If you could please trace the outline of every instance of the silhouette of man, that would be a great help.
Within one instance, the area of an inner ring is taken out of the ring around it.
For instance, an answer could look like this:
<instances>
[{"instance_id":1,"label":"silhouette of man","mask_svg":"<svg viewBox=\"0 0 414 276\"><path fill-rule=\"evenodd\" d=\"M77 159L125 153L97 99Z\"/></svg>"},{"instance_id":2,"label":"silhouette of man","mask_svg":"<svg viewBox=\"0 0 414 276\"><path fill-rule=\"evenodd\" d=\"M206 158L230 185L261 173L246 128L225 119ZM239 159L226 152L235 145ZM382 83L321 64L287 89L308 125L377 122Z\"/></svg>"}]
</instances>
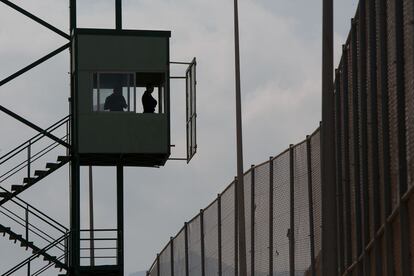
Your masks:
<instances>
[{"instance_id":1,"label":"silhouette of man","mask_svg":"<svg viewBox=\"0 0 414 276\"><path fill-rule=\"evenodd\" d=\"M123 96L121 91L122 91L120 87L116 87L118 88L114 88L114 92L109 96L105 99L104 110L115 111L119 111L123 112L125 107L126 109L127 107L127 105L124 97Z\"/></svg>"},{"instance_id":2,"label":"silhouette of man","mask_svg":"<svg viewBox=\"0 0 414 276\"><path fill-rule=\"evenodd\" d=\"M157 104L157 101L153 98L151 94L153 93L154 89L155 88L151 85L147 85L146 87L146 91L144 93L142 97L143 113L153 113L155 112L155 108Z\"/></svg>"}]
</instances>

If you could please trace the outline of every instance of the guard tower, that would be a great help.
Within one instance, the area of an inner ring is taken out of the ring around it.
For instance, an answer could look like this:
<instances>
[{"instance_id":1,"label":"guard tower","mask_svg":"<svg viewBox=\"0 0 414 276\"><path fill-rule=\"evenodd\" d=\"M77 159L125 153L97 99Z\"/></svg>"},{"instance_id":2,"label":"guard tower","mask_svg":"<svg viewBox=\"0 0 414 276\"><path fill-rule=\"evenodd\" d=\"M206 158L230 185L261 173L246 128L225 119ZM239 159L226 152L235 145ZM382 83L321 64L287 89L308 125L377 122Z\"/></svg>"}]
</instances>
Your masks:
<instances>
[{"instance_id":1,"label":"guard tower","mask_svg":"<svg viewBox=\"0 0 414 276\"><path fill-rule=\"evenodd\" d=\"M71 62L71 94L70 99L71 127L71 147L70 232L69 275L79 276L88 275L103 275L107 276L124 275L123 194L123 166L156 167L163 166L170 157L171 151L170 130L170 79L184 79L186 83L186 106L187 154L186 158L178 158L189 162L196 152L196 107L195 103L196 93L196 63L195 58L190 62L174 62L188 66L184 77L170 77L170 31L130 30L123 30L121 26L121 0L115 0L116 29L82 29L76 27L76 0L70 0ZM117 210L117 229L80 229L80 166L116 166L117 170L116 194ZM93 241L97 238L103 240L108 236L101 236L104 231L112 232L108 240L115 241L109 248L115 250L113 263L98 266L92 261L86 263L82 262L84 247L82 241L90 241L90 255L93 255Z\"/></svg>"}]
</instances>

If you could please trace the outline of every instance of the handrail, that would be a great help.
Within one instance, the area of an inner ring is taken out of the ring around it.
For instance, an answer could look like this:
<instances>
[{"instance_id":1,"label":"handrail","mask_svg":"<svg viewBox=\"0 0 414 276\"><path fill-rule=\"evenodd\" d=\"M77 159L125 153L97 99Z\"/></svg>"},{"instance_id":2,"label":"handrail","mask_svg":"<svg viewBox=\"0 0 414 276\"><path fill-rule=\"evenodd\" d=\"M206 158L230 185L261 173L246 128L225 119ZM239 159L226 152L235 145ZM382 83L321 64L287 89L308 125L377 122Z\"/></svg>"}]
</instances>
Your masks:
<instances>
[{"instance_id":1,"label":"handrail","mask_svg":"<svg viewBox=\"0 0 414 276\"><path fill-rule=\"evenodd\" d=\"M7 276L11 275L20 269L25 266L25 265L44 253L45 253L49 250L54 247L62 241L69 237L70 231L62 236L39 251L33 254L29 257L18 264L0 276ZM66 270L66 267L62 267L65 268Z\"/></svg>"},{"instance_id":2,"label":"handrail","mask_svg":"<svg viewBox=\"0 0 414 276\"><path fill-rule=\"evenodd\" d=\"M12 155L13 156L21 152L25 148L27 147L26 144L33 144L40 140L41 138L45 137L45 133L39 133L34 136L21 144L7 153L0 157L0 165L1 165L5 162L11 158L11 157L4 160L2 160L10 155ZM70 120L70 115L66 116L47 128L45 131L50 132L54 131L55 130L59 127L66 123Z\"/></svg>"},{"instance_id":3,"label":"handrail","mask_svg":"<svg viewBox=\"0 0 414 276\"><path fill-rule=\"evenodd\" d=\"M27 228L27 230L45 241L49 243L53 241L53 237L52 237L32 224L27 222L27 227L28 226L32 226ZM13 218L11 215L6 214L5 212L0 210L0 214L1 213L7 217L12 220L16 223L23 227L26 227L26 224L22 224L24 223L18 221L17 219L18 219L26 223L26 221L22 218L16 214L9 210L1 206L0 207L12 214L12 215L17 218ZM59 247L56 247L63 251L66 250ZM40 234L32 229L32 228L40 232ZM40 235L43 234L44 236Z\"/></svg>"},{"instance_id":4,"label":"handrail","mask_svg":"<svg viewBox=\"0 0 414 276\"><path fill-rule=\"evenodd\" d=\"M29 163L32 163L59 146L60 145L56 142L53 143L47 146L32 156L32 158L35 157L29 161L30 160L25 160L20 163L2 175L0 177L0 182L1 184L3 182L20 171L25 168L29 165ZM63 139L68 139L68 135L66 133L66 135L61 138ZM7 175L8 176L3 179L1 179L2 178ZM6 161L13 157L13 156L9 158ZM8 174L12 172L13 171L15 171L11 174ZM17 154L22 151L20 151L15 154ZM27 163L26 165L23 164Z\"/></svg>"}]
</instances>

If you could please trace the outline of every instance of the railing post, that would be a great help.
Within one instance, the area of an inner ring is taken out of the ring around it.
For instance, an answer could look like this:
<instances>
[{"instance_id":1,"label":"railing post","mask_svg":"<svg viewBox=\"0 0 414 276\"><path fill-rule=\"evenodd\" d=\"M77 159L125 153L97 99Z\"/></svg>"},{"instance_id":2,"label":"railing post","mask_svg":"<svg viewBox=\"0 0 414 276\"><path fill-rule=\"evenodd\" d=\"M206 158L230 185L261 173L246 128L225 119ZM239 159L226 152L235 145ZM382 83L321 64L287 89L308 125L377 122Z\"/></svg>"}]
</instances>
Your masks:
<instances>
[{"instance_id":1,"label":"railing post","mask_svg":"<svg viewBox=\"0 0 414 276\"><path fill-rule=\"evenodd\" d=\"M294 171L294 146L291 144L289 148L290 158L290 164L289 168L290 172L290 227L287 234L289 239L289 264L290 276L295 276L295 242L294 231L295 227L294 222Z\"/></svg>"},{"instance_id":2,"label":"railing post","mask_svg":"<svg viewBox=\"0 0 414 276\"><path fill-rule=\"evenodd\" d=\"M31 172L31 142L29 139L29 143L27 149L27 178L30 179ZM29 180L28 184L30 184L30 180Z\"/></svg>"},{"instance_id":3,"label":"railing post","mask_svg":"<svg viewBox=\"0 0 414 276\"><path fill-rule=\"evenodd\" d=\"M157 254L156 266L157 268L157 276L161 276L160 267L160 254Z\"/></svg>"},{"instance_id":4,"label":"railing post","mask_svg":"<svg viewBox=\"0 0 414 276\"><path fill-rule=\"evenodd\" d=\"M25 212L25 238L28 243L29 240L29 207L30 206L26 205ZM28 261L27 266L27 275L30 276L31 274L31 263L32 262Z\"/></svg>"},{"instance_id":5,"label":"railing post","mask_svg":"<svg viewBox=\"0 0 414 276\"><path fill-rule=\"evenodd\" d=\"M309 212L310 242L310 246L311 268L311 274L312 276L316 276L315 263L315 255L314 232L314 225L313 206L312 173L311 143L310 136L308 136L310 135L306 136L307 154L307 168L308 190L308 196Z\"/></svg>"}]
</instances>

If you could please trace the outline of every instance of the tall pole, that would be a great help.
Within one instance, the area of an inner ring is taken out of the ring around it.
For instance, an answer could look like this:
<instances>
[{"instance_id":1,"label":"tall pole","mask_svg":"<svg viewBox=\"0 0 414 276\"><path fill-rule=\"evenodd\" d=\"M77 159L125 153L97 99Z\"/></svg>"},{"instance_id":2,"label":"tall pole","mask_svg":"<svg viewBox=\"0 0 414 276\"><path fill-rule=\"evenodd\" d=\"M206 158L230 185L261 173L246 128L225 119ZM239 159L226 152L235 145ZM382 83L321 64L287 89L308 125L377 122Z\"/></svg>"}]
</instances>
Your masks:
<instances>
[{"instance_id":1,"label":"tall pole","mask_svg":"<svg viewBox=\"0 0 414 276\"><path fill-rule=\"evenodd\" d=\"M333 80L333 0L323 0L323 27L322 64L322 113L321 136L321 160L322 202L322 276L330 276L337 275L337 247L336 198L335 152L334 99Z\"/></svg>"},{"instance_id":2,"label":"tall pole","mask_svg":"<svg viewBox=\"0 0 414 276\"><path fill-rule=\"evenodd\" d=\"M117 30L121 30L122 28L122 0L115 0L115 6L116 28Z\"/></svg>"},{"instance_id":3,"label":"tall pole","mask_svg":"<svg viewBox=\"0 0 414 276\"><path fill-rule=\"evenodd\" d=\"M245 220L244 200L243 161L242 125L241 106L240 71L240 62L239 41L238 8L238 1L234 0L234 29L235 51L235 72L236 106L236 119L237 153L237 180L236 185L238 201L238 212L236 212L238 217L238 237L239 241L238 252L238 258L239 264L234 264L239 266L239 276L247 276L246 255Z\"/></svg>"}]
</instances>

